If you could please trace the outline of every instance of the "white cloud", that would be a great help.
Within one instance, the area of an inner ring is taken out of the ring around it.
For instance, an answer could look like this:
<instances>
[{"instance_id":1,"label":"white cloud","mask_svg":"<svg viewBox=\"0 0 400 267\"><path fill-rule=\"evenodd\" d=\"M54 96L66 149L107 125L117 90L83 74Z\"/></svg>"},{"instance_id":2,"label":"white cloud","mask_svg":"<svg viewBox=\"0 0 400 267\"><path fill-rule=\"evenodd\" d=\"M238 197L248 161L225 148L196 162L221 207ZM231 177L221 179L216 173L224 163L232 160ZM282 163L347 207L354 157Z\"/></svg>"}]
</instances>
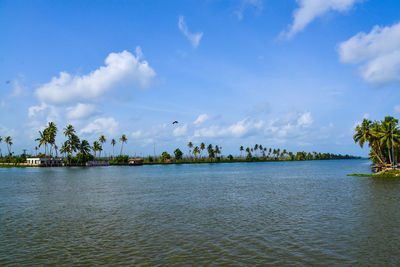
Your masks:
<instances>
[{"instance_id":1,"label":"white cloud","mask_svg":"<svg viewBox=\"0 0 400 267\"><path fill-rule=\"evenodd\" d=\"M142 135L142 131L140 130L136 130L138 131L132 132L131 136L136 139L141 137Z\"/></svg>"},{"instance_id":2,"label":"white cloud","mask_svg":"<svg viewBox=\"0 0 400 267\"><path fill-rule=\"evenodd\" d=\"M234 12L235 15L237 16L238 20L242 20L243 18L243 14L247 7L252 7L260 11L263 9L263 4L262 0L242 0L240 9Z\"/></svg>"},{"instance_id":3,"label":"white cloud","mask_svg":"<svg viewBox=\"0 0 400 267\"><path fill-rule=\"evenodd\" d=\"M173 131L173 135L177 137L186 135L187 133L188 128L187 125L183 125L183 126L176 127Z\"/></svg>"},{"instance_id":4,"label":"white cloud","mask_svg":"<svg viewBox=\"0 0 400 267\"><path fill-rule=\"evenodd\" d=\"M47 122L54 121L58 120L60 118L60 114L59 109L52 105L49 105L45 103L41 103L41 105L37 106L32 106L28 108L28 117L35 120L41 120L45 119Z\"/></svg>"},{"instance_id":5,"label":"white cloud","mask_svg":"<svg viewBox=\"0 0 400 267\"><path fill-rule=\"evenodd\" d=\"M180 30L188 39L194 48L197 48L203 35L203 32L195 33L190 33L188 28L184 20L184 17L179 15L178 26Z\"/></svg>"},{"instance_id":6,"label":"white cloud","mask_svg":"<svg viewBox=\"0 0 400 267\"><path fill-rule=\"evenodd\" d=\"M150 85L156 75L154 71L149 65L147 61L141 60L142 54L140 48L136 49L137 54L136 56L127 51L119 53L110 53L105 60L105 65L97 69L86 75L81 76L77 75L72 75L66 72L60 72L59 77L53 77L50 82L38 88L35 93L38 98L43 102L57 104L74 102L77 100L92 100L117 87L125 87L129 86L146 87Z\"/></svg>"},{"instance_id":7,"label":"white cloud","mask_svg":"<svg viewBox=\"0 0 400 267\"><path fill-rule=\"evenodd\" d=\"M94 120L94 121L90 123L84 128L80 131L80 133L85 134L93 134L95 133L106 134L110 136L115 136L115 135L118 131L119 124L113 117L110 117L106 118L98 118Z\"/></svg>"},{"instance_id":8,"label":"white cloud","mask_svg":"<svg viewBox=\"0 0 400 267\"><path fill-rule=\"evenodd\" d=\"M264 121L253 121L246 118L226 127L217 126L215 125L208 127L197 129L193 132L195 137L205 137L209 138L220 137L242 137L254 133L254 130L261 129L264 124Z\"/></svg>"},{"instance_id":9,"label":"white cloud","mask_svg":"<svg viewBox=\"0 0 400 267\"><path fill-rule=\"evenodd\" d=\"M400 81L400 22L391 26L382 27L378 26L374 26L372 30L368 33L360 32L348 40L340 44L338 50L341 62L351 64L359 65L359 70L361 75L364 80L375 85L380 85L392 82L396 82Z\"/></svg>"},{"instance_id":10,"label":"white cloud","mask_svg":"<svg viewBox=\"0 0 400 267\"><path fill-rule=\"evenodd\" d=\"M214 125L207 127L195 129L193 137L206 138L228 137L241 138L252 136L259 136L285 142L288 137L302 138L313 123L313 120L310 112L306 112L304 113L298 113L288 114L282 118L271 120L267 122L263 120L258 120L258 121L246 118L225 127Z\"/></svg>"},{"instance_id":11,"label":"white cloud","mask_svg":"<svg viewBox=\"0 0 400 267\"><path fill-rule=\"evenodd\" d=\"M204 122L208 119L208 115L206 114L202 114L198 116L198 117L194 122L195 126L196 125L200 124Z\"/></svg>"},{"instance_id":12,"label":"white cloud","mask_svg":"<svg viewBox=\"0 0 400 267\"><path fill-rule=\"evenodd\" d=\"M298 118L297 123L299 126L306 127L310 126L313 122L313 120L310 112L307 112L303 114Z\"/></svg>"},{"instance_id":13,"label":"white cloud","mask_svg":"<svg viewBox=\"0 0 400 267\"><path fill-rule=\"evenodd\" d=\"M26 88L22 85L20 81L16 80L14 80L13 83L13 92L8 96L11 97L16 97L24 95L25 93Z\"/></svg>"},{"instance_id":14,"label":"white cloud","mask_svg":"<svg viewBox=\"0 0 400 267\"><path fill-rule=\"evenodd\" d=\"M67 111L66 118L72 120L77 120L87 118L96 113L96 109L95 105L91 104L85 104L79 103L75 106L66 108Z\"/></svg>"},{"instance_id":15,"label":"white cloud","mask_svg":"<svg viewBox=\"0 0 400 267\"><path fill-rule=\"evenodd\" d=\"M343 12L347 11L351 9L355 3L363 1L364 0L297 0L299 8L295 10L293 15L294 19L293 23L289 26L289 30L280 34L286 37L291 38L297 33L303 30L308 24L312 22L315 18L320 17L330 11L334 11Z\"/></svg>"}]
</instances>

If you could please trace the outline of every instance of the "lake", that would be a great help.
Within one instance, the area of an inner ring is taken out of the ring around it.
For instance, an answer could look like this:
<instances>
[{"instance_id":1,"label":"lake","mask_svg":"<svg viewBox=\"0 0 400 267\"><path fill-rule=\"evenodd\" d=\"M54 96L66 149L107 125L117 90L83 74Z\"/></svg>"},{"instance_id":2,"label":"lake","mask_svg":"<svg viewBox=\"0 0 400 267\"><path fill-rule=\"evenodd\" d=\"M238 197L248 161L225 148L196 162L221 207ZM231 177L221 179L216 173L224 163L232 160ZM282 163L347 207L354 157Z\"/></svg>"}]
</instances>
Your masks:
<instances>
[{"instance_id":1,"label":"lake","mask_svg":"<svg viewBox=\"0 0 400 267\"><path fill-rule=\"evenodd\" d=\"M378 265L400 265L400 180L352 177L347 177L347 173L368 173L370 161L366 160L333 160L328 161L171 165L124 167L64 168L0 168L0 264L9 265L105 265L267 265Z\"/></svg>"}]
</instances>

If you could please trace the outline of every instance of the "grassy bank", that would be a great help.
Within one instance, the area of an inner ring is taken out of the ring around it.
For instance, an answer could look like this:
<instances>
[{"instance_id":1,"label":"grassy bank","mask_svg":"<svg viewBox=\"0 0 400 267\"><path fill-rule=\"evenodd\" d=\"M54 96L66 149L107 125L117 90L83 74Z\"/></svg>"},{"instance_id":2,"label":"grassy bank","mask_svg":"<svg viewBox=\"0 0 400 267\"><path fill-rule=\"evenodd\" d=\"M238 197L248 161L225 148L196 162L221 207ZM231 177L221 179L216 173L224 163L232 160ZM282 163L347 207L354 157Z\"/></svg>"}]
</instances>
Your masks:
<instances>
[{"instance_id":1,"label":"grassy bank","mask_svg":"<svg viewBox=\"0 0 400 267\"><path fill-rule=\"evenodd\" d=\"M400 178L400 170L387 170L374 174L348 174L348 176L363 177L381 178Z\"/></svg>"}]
</instances>

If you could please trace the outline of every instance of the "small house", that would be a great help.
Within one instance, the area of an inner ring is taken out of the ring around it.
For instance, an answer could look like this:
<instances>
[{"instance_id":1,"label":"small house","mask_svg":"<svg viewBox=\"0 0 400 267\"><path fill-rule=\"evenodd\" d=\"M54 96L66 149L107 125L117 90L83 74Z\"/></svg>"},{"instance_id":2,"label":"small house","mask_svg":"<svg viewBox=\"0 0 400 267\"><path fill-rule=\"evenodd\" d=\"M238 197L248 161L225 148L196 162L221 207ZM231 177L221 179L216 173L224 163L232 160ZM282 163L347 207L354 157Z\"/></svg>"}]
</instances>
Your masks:
<instances>
[{"instance_id":1,"label":"small house","mask_svg":"<svg viewBox=\"0 0 400 267\"><path fill-rule=\"evenodd\" d=\"M34 166L62 166L63 162L62 159L56 158L54 158L50 156L45 156L41 155L43 156L34 156L27 158L27 165Z\"/></svg>"},{"instance_id":2,"label":"small house","mask_svg":"<svg viewBox=\"0 0 400 267\"><path fill-rule=\"evenodd\" d=\"M128 160L128 164L131 165L143 165L143 159L139 158L131 158Z\"/></svg>"}]
</instances>

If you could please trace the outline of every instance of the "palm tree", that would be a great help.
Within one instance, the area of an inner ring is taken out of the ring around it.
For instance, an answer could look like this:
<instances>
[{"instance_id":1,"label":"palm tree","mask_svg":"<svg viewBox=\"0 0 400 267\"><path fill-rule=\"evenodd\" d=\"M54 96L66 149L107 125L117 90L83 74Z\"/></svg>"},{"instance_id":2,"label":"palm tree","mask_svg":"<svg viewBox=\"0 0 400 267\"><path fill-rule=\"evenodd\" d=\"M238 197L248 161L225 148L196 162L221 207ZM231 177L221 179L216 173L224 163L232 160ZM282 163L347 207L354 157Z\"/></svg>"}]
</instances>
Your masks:
<instances>
[{"instance_id":1,"label":"palm tree","mask_svg":"<svg viewBox=\"0 0 400 267\"><path fill-rule=\"evenodd\" d=\"M66 155L66 154L70 153L70 146L68 142L69 141L65 141L61 147L60 152L60 153L64 154L64 158Z\"/></svg>"},{"instance_id":2,"label":"palm tree","mask_svg":"<svg viewBox=\"0 0 400 267\"><path fill-rule=\"evenodd\" d=\"M47 141L50 145L50 154L52 154L52 149L55 144L55 138L58 130L57 127L54 122L50 122L49 121L48 126L44 131L47 133L45 133Z\"/></svg>"},{"instance_id":3,"label":"palm tree","mask_svg":"<svg viewBox=\"0 0 400 267\"><path fill-rule=\"evenodd\" d=\"M380 163L381 165L385 165L384 164L383 156L380 150L380 146L381 146L379 138L378 137L380 131L381 133L381 125L377 122L373 123L369 120L368 119L364 119L360 126L358 124L355 130L357 132L354 134L353 139L355 143L359 143L360 147L363 148L365 142L367 142L373 152ZM380 152L378 155L378 151Z\"/></svg>"},{"instance_id":4,"label":"palm tree","mask_svg":"<svg viewBox=\"0 0 400 267\"><path fill-rule=\"evenodd\" d=\"M203 141L200 145L200 147L201 153L205 148L205 144ZM201 154L200 152L200 156L201 158Z\"/></svg>"},{"instance_id":5,"label":"palm tree","mask_svg":"<svg viewBox=\"0 0 400 267\"><path fill-rule=\"evenodd\" d=\"M85 155L90 153L90 148L91 150L89 142L86 140L82 140L80 145L79 148L80 154L81 152L84 156Z\"/></svg>"},{"instance_id":6,"label":"palm tree","mask_svg":"<svg viewBox=\"0 0 400 267\"><path fill-rule=\"evenodd\" d=\"M65 137L68 137L75 133L75 131L74 127L70 124L65 128L64 127L64 131Z\"/></svg>"},{"instance_id":7,"label":"palm tree","mask_svg":"<svg viewBox=\"0 0 400 267\"><path fill-rule=\"evenodd\" d=\"M90 153L90 149L91 149L89 142L86 140L82 140L78 147L79 153L79 160L82 164L84 162L86 157L85 156Z\"/></svg>"},{"instance_id":8,"label":"palm tree","mask_svg":"<svg viewBox=\"0 0 400 267\"><path fill-rule=\"evenodd\" d=\"M94 153L94 157L96 158L96 151L100 151L101 147L101 146L98 141L94 141L93 144L93 145L92 149Z\"/></svg>"},{"instance_id":9,"label":"palm tree","mask_svg":"<svg viewBox=\"0 0 400 267\"><path fill-rule=\"evenodd\" d=\"M120 155L122 155L123 148L123 144L126 143L127 143L127 139L125 134L123 134L119 140L121 143L121 148Z\"/></svg>"},{"instance_id":10,"label":"palm tree","mask_svg":"<svg viewBox=\"0 0 400 267\"><path fill-rule=\"evenodd\" d=\"M220 148L217 144L215 147L215 153L218 158L219 153L220 154L221 153Z\"/></svg>"},{"instance_id":11,"label":"palm tree","mask_svg":"<svg viewBox=\"0 0 400 267\"><path fill-rule=\"evenodd\" d=\"M103 145L106 141L106 137L105 139L104 135L101 135L99 138L99 142ZM101 157L101 150L100 153L99 157Z\"/></svg>"},{"instance_id":12,"label":"palm tree","mask_svg":"<svg viewBox=\"0 0 400 267\"><path fill-rule=\"evenodd\" d=\"M114 148L116 144L116 140L114 139L112 139L111 142L111 144L113 148L113 158L114 156Z\"/></svg>"},{"instance_id":13,"label":"palm tree","mask_svg":"<svg viewBox=\"0 0 400 267\"><path fill-rule=\"evenodd\" d=\"M39 135L40 137L35 139L35 141L39 141L39 146L40 148L43 144L45 148L45 156L47 153L47 145L48 141L47 136L45 132L46 131L39 131Z\"/></svg>"},{"instance_id":14,"label":"palm tree","mask_svg":"<svg viewBox=\"0 0 400 267\"><path fill-rule=\"evenodd\" d=\"M197 154L201 153L200 152L200 150L198 146L196 146L193 151L193 153L196 159L197 159Z\"/></svg>"},{"instance_id":15,"label":"palm tree","mask_svg":"<svg viewBox=\"0 0 400 267\"><path fill-rule=\"evenodd\" d=\"M378 139L379 137L380 145L388 149L388 156L390 164L393 162L391 150L392 146L392 140L393 142L393 146L397 146L399 144L400 140L400 134L398 133L398 129L395 121L394 120L390 121L387 121L385 117L385 121L382 122L380 130L377 134Z\"/></svg>"},{"instance_id":16,"label":"palm tree","mask_svg":"<svg viewBox=\"0 0 400 267\"><path fill-rule=\"evenodd\" d=\"M7 145L8 151L10 156L11 154L11 147L13 143L12 140L11 136L7 136L4 141L5 141L5 142Z\"/></svg>"},{"instance_id":17,"label":"palm tree","mask_svg":"<svg viewBox=\"0 0 400 267\"><path fill-rule=\"evenodd\" d=\"M258 148L259 148L258 144L255 144L254 149L256 156L257 157L258 157L257 152Z\"/></svg>"},{"instance_id":18,"label":"palm tree","mask_svg":"<svg viewBox=\"0 0 400 267\"><path fill-rule=\"evenodd\" d=\"M191 153L191 148L193 148L193 144L194 143L190 142L188 144L189 152L189 156Z\"/></svg>"},{"instance_id":19,"label":"palm tree","mask_svg":"<svg viewBox=\"0 0 400 267\"><path fill-rule=\"evenodd\" d=\"M242 159L242 152L244 151L244 147L242 146L241 145L239 151L240 149L240 156Z\"/></svg>"},{"instance_id":20,"label":"palm tree","mask_svg":"<svg viewBox=\"0 0 400 267\"><path fill-rule=\"evenodd\" d=\"M76 151L76 140L77 139L73 140L73 136L75 135L75 131L74 127L70 124L65 128L64 129L64 134L68 139L69 144L69 148L68 152L70 156L73 151ZM74 143L73 145L73 141L75 141Z\"/></svg>"},{"instance_id":21,"label":"palm tree","mask_svg":"<svg viewBox=\"0 0 400 267\"><path fill-rule=\"evenodd\" d=\"M38 147L36 145L35 148L35 155L37 156Z\"/></svg>"},{"instance_id":22,"label":"palm tree","mask_svg":"<svg viewBox=\"0 0 400 267\"><path fill-rule=\"evenodd\" d=\"M3 140L1 136L0 137L0 145ZM1 147L0 150L0 157L2 157Z\"/></svg>"}]
</instances>

